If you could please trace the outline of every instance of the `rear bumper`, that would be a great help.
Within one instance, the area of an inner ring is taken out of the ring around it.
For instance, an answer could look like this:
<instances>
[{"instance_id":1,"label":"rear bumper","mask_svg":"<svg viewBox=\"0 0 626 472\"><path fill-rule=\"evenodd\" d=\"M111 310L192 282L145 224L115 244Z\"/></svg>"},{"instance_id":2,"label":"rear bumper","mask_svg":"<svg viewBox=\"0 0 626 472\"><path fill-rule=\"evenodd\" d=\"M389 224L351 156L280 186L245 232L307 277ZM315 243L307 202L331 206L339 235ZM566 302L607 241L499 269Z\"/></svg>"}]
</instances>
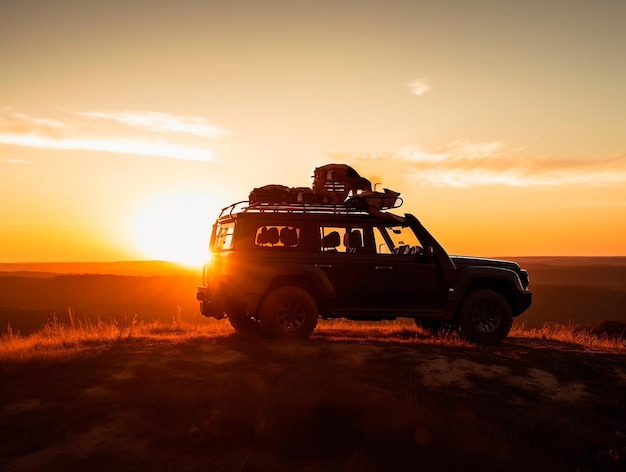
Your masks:
<instances>
[{"instance_id":1,"label":"rear bumper","mask_svg":"<svg viewBox=\"0 0 626 472\"><path fill-rule=\"evenodd\" d=\"M215 299L211 294L210 288L205 286L201 286L197 288L196 298L200 303L200 311L203 316L209 317L213 317L219 320L225 317L226 307Z\"/></svg>"},{"instance_id":2,"label":"rear bumper","mask_svg":"<svg viewBox=\"0 0 626 472\"><path fill-rule=\"evenodd\" d=\"M231 287L222 285L217 287L217 289L207 286L201 286L197 288L196 298L200 303L200 311L203 316L219 319L226 317L228 313L246 313L250 314L255 313L263 296L235 289L227 289Z\"/></svg>"}]
</instances>

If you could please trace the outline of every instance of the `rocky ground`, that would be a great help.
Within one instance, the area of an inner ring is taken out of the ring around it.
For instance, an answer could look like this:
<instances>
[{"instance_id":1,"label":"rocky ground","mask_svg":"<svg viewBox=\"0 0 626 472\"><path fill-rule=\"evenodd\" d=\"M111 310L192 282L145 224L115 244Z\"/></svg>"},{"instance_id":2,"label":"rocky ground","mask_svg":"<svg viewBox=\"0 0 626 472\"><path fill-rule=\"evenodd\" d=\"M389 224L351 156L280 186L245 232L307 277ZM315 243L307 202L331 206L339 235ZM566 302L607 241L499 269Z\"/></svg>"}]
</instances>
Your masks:
<instances>
[{"instance_id":1,"label":"rocky ground","mask_svg":"<svg viewBox=\"0 0 626 472\"><path fill-rule=\"evenodd\" d=\"M604 352L561 342L514 337L495 347L478 347L459 342L437 343L418 335L364 340L347 332L340 336L321 330L308 342L284 343L235 334L193 338L178 343L138 338L125 339L55 356L0 361L0 462L3 470L93 470L331 471L449 471L488 470L622 471L626 466L626 353Z\"/></svg>"}]
</instances>

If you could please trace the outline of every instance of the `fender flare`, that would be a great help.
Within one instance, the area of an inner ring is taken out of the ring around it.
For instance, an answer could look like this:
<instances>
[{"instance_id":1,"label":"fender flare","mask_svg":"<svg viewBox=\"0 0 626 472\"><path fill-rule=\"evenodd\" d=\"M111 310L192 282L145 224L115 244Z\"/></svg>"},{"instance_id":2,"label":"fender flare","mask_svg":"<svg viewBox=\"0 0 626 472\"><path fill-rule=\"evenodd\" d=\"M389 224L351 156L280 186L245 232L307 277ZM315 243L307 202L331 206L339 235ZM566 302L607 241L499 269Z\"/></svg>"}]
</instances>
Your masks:
<instances>
[{"instance_id":1,"label":"fender flare","mask_svg":"<svg viewBox=\"0 0 626 472\"><path fill-rule=\"evenodd\" d=\"M471 266L461 269L458 273L457 279L450 292L450 300L453 300L458 305L467 294L469 287L474 286L477 288L491 288L497 291L502 292L498 290L498 286L506 285L506 293L501 293L513 306L513 300L511 300L509 294L511 295L524 292L521 282L516 272L510 269L495 267L475 266Z\"/></svg>"},{"instance_id":2,"label":"fender flare","mask_svg":"<svg viewBox=\"0 0 626 472\"><path fill-rule=\"evenodd\" d=\"M247 290L257 295L256 300L248 305L248 309L250 313L254 313L260 304L263 298L277 279L282 279L305 280L314 287L317 292L322 301L336 299L336 293L334 287L328 278L325 272L320 268L308 265L289 263L279 263L264 267L259 270L256 277L250 281L251 285Z\"/></svg>"}]
</instances>

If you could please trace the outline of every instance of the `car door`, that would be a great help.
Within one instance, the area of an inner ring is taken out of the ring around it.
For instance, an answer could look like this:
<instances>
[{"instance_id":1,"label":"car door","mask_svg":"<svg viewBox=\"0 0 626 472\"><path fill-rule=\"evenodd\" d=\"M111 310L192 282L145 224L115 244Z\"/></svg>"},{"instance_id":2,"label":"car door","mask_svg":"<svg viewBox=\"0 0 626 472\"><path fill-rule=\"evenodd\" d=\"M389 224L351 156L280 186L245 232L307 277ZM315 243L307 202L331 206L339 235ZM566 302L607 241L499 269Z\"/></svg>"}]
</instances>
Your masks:
<instances>
[{"instance_id":1,"label":"car door","mask_svg":"<svg viewBox=\"0 0 626 472\"><path fill-rule=\"evenodd\" d=\"M423 251L417 239L409 228L394 227L373 227L373 234L376 247L371 257L369 299L373 306L381 307L381 311L406 310L428 311L440 307L444 298L444 287L441 272L435 260Z\"/></svg>"},{"instance_id":2,"label":"car door","mask_svg":"<svg viewBox=\"0 0 626 472\"><path fill-rule=\"evenodd\" d=\"M324 272L335 290L336 299L330 302L334 307L356 309L360 306L367 306L370 283L371 256L351 246L350 237L354 240L357 233L363 239L363 226L337 225L319 226L320 242L319 252L315 257L315 266Z\"/></svg>"}]
</instances>

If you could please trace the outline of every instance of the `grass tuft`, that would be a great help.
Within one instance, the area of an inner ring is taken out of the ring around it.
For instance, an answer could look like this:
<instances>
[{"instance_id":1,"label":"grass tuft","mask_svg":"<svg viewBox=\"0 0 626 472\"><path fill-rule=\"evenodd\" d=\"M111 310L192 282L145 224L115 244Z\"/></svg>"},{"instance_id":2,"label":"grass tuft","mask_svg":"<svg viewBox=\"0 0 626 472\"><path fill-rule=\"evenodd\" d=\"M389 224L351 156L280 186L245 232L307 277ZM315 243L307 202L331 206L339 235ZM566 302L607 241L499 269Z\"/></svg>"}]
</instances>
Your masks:
<instances>
[{"instance_id":1,"label":"grass tuft","mask_svg":"<svg viewBox=\"0 0 626 472\"><path fill-rule=\"evenodd\" d=\"M107 322L99 318L94 321L87 319L77 319L70 308L67 312L67 321L62 321L53 313L50 320L40 330L25 336L15 333L9 324L6 333L0 335L0 360L26 360L34 358L47 358L68 356L79 351L144 339L166 343L179 343L194 338L206 336L212 337L222 334L230 334L233 330L222 323L205 320L203 324L183 320L179 312L170 323L158 321L138 321L136 315L125 314L119 319L114 319Z\"/></svg>"},{"instance_id":2,"label":"grass tuft","mask_svg":"<svg viewBox=\"0 0 626 472\"><path fill-rule=\"evenodd\" d=\"M556 323L546 323L540 328L526 329L523 323L514 326L510 334L511 337L542 339L575 345L584 348L598 350L621 351L626 350L626 339L623 335L615 336L603 331L599 331L591 327L582 327L578 325L572 324L565 325Z\"/></svg>"}]
</instances>

